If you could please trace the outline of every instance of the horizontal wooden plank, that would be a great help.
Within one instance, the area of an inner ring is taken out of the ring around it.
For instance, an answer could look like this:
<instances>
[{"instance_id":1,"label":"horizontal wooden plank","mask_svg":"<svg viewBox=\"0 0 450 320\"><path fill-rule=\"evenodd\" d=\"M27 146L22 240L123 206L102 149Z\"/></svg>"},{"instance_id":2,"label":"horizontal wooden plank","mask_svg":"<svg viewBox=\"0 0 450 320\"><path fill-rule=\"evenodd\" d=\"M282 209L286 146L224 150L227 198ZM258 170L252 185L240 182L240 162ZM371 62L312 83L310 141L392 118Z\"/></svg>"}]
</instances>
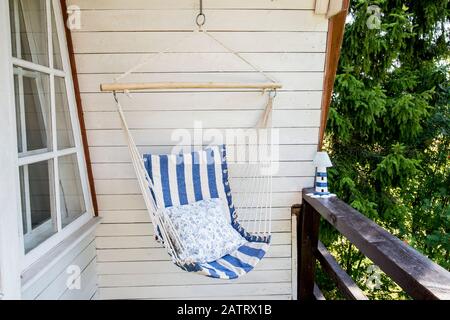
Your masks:
<instances>
[{"instance_id":1,"label":"horizontal wooden plank","mask_svg":"<svg viewBox=\"0 0 450 320\"><path fill-rule=\"evenodd\" d=\"M150 10L146 9L138 10L133 10L123 9L121 10L89 10L83 11L83 19L80 29L75 29L71 32L114 31L187 31L196 30L195 18L198 13L198 10ZM229 10L214 10L208 10L208 20L206 28L210 31L326 31L328 26L328 20L323 16L315 15L312 10L249 10L245 9L233 11Z\"/></svg>"},{"instance_id":2,"label":"horizontal wooden plank","mask_svg":"<svg viewBox=\"0 0 450 320\"><path fill-rule=\"evenodd\" d=\"M150 92L134 92L130 99L125 96L120 96L121 102L125 111L146 111L193 110L262 110L265 106L267 102L267 95L263 95L259 92ZM278 93L273 105L274 109L320 109L322 91L295 91L293 92L278 92ZM107 93L87 93L81 95L84 111L88 112L95 111L117 111L117 106L111 94Z\"/></svg>"},{"instance_id":3,"label":"horizontal wooden plank","mask_svg":"<svg viewBox=\"0 0 450 320\"><path fill-rule=\"evenodd\" d=\"M180 142L176 137L172 137L173 129L135 129L130 131L134 140L138 147L157 146L165 147L174 145ZM277 128L279 135L279 142L281 145L286 144L317 144L319 127L314 127L310 128ZM89 146L127 146L123 130L121 129L112 129L110 130L87 130L87 133ZM219 137L226 137L226 129L218 129L216 136ZM188 135L193 135L194 129L186 129L184 132ZM202 134L202 142L210 143L204 133ZM148 148L147 150L151 153L153 149ZM165 151L156 147L155 150Z\"/></svg>"},{"instance_id":4,"label":"horizontal wooden plank","mask_svg":"<svg viewBox=\"0 0 450 320\"><path fill-rule=\"evenodd\" d=\"M163 298L189 297L230 296L236 297L242 295L251 295L257 293L262 295L285 294L291 294L291 283L271 283L269 284L229 284L213 285L191 286L165 286L143 287L129 287L107 288L99 288L99 294L101 299L131 299L154 298L160 297Z\"/></svg>"},{"instance_id":5,"label":"horizontal wooden plank","mask_svg":"<svg viewBox=\"0 0 450 320\"><path fill-rule=\"evenodd\" d=\"M142 195L98 195L97 197L99 208L99 210L127 210L146 209L145 204ZM294 204L299 202L301 198L301 192L287 192L283 193L272 193L272 207L289 207ZM260 201L259 205L265 205L265 199ZM239 194L234 194L234 198L237 198Z\"/></svg>"},{"instance_id":6,"label":"horizontal wooden plank","mask_svg":"<svg viewBox=\"0 0 450 320\"><path fill-rule=\"evenodd\" d=\"M119 210L117 211L99 211L99 216L102 217L102 223L107 224L112 224L121 223L125 224L136 223L150 223L150 218L147 210ZM272 208L272 220L291 220L291 212L290 208ZM239 214L242 210L246 209L240 209Z\"/></svg>"},{"instance_id":7,"label":"horizontal wooden plank","mask_svg":"<svg viewBox=\"0 0 450 320\"><path fill-rule=\"evenodd\" d=\"M117 9L127 9L131 10L146 9L189 9L198 8L199 4L197 0L129 0L125 2L122 0L98 0L94 1L90 0L68 0L68 5L75 5L84 10ZM248 0L244 1L238 0L216 0L212 1L204 1L204 9L288 9L314 9L314 0L304 0L300 1L292 0L263 1L259 0Z\"/></svg>"},{"instance_id":8,"label":"horizontal wooden plank","mask_svg":"<svg viewBox=\"0 0 450 320\"><path fill-rule=\"evenodd\" d=\"M160 128L194 128L196 125L200 124L206 128L234 128L251 127L255 126L261 116L261 111L240 111L157 111L149 112L145 111L127 112L125 116L130 129ZM320 110L274 110L273 115L273 124L275 128L290 127L317 127L320 123ZM87 130L102 129L117 129L121 128L121 124L119 116L117 112L86 112L84 116ZM182 129L173 132L173 136L180 136L184 138L185 131Z\"/></svg>"},{"instance_id":9,"label":"horizontal wooden plank","mask_svg":"<svg viewBox=\"0 0 450 320\"><path fill-rule=\"evenodd\" d=\"M99 287L123 287L144 286L191 285L218 285L223 284L223 282L219 282L215 279L207 277L201 277L195 274L189 273L170 273L166 274L160 274L157 276L149 274L117 275L99 275ZM226 282L232 284L245 283L259 283L282 282L287 282L291 281L291 270L270 270L268 271L252 271L247 275L238 279L229 280Z\"/></svg>"},{"instance_id":10,"label":"horizontal wooden plank","mask_svg":"<svg viewBox=\"0 0 450 320\"><path fill-rule=\"evenodd\" d=\"M90 147L89 150L92 163L131 163L131 158L128 147L113 147L110 146L106 147ZM317 151L317 146L313 145L281 145L278 147L279 153L276 157L281 161L312 161ZM174 146L163 146L159 147L147 146L138 147L139 152L142 154L170 154L175 151ZM235 147L228 146L228 151L227 155L229 159L236 159L237 148ZM177 149L178 151L181 146L177 145ZM186 149L190 149L190 146L186 146Z\"/></svg>"},{"instance_id":11,"label":"horizontal wooden plank","mask_svg":"<svg viewBox=\"0 0 450 320\"><path fill-rule=\"evenodd\" d=\"M171 257L167 253L165 248L129 248L125 249L101 249L97 250L97 262L107 262L130 261L164 261L166 260L171 261ZM278 258L283 258L291 256L291 245L272 245L266 255L267 257Z\"/></svg>"},{"instance_id":12,"label":"horizontal wooden plank","mask_svg":"<svg viewBox=\"0 0 450 320\"><path fill-rule=\"evenodd\" d=\"M115 32L88 32L73 33L74 50L76 54L91 53L144 53L173 52L191 52L195 53L204 52L227 52L224 48L210 39L205 39L204 35L194 36L185 32L122 32L119 38ZM325 52L326 48L326 32L304 32L211 32L212 35L228 47L238 52ZM190 36L189 41L184 41L186 36ZM300 4L303 1L295 1ZM244 3L247 1L240 1Z\"/></svg>"},{"instance_id":13,"label":"horizontal wooden plank","mask_svg":"<svg viewBox=\"0 0 450 320\"><path fill-rule=\"evenodd\" d=\"M173 81L180 82L247 82L251 83L266 82L266 79L257 72L249 73L245 72L225 73L208 73L133 73L122 80L122 82L132 82L136 83L149 82L169 82ZM282 90L287 91L318 91L322 90L323 80L323 72L271 72L267 74L283 85ZM80 85L80 93L95 93L100 92L100 84L113 82L120 75L116 73L84 74L78 74Z\"/></svg>"},{"instance_id":14,"label":"horizontal wooden plank","mask_svg":"<svg viewBox=\"0 0 450 320\"><path fill-rule=\"evenodd\" d=\"M120 73L125 72L138 65L143 62L149 62L138 69L139 72L251 72L255 69L231 53L168 53L163 55L153 54L136 54L79 54L75 56L78 72L86 74L93 73L101 73L106 70L113 73ZM324 71L325 53L242 53L241 56L265 72L283 72Z\"/></svg>"},{"instance_id":15,"label":"horizontal wooden plank","mask_svg":"<svg viewBox=\"0 0 450 320\"><path fill-rule=\"evenodd\" d=\"M134 224L126 223L122 224L117 223L113 224L102 224L98 226L96 233L97 237L127 236L152 236L154 233L153 226L149 223L132 223ZM273 220L272 223L273 238L282 237L286 237L281 233L286 232L290 232L291 228L290 220Z\"/></svg>"},{"instance_id":16,"label":"horizontal wooden plank","mask_svg":"<svg viewBox=\"0 0 450 320\"><path fill-rule=\"evenodd\" d=\"M141 194L137 179L107 179L105 180L95 180L95 187L97 195L118 195L135 194L133 195ZM307 187L312 187L314 184L314 177L273 177L272 188L273 192L298 192ZM242 186L242 181L246 178L236 178L233 185L233 180L231 183L233 192L244 192L249 190Z\"/></svg>"},{"instance_id":17,"label":"horizontal wooden plank","mask_svg":"<svg viewBox=\"0 0 450 320\"><path fill-rule=\"evenodd\" d=\"M99 262L97 265L97 272L99 275L114 274L155 274L155 276L162 273L178 273L185 274L186 272L182 270L169 261L146 261L142 262ZM265 258L255 267L255 271L272 270L291 270L291 258Z\"/></svg>"},{"instance_id":18,"label":"horizontal wooden plank","mask_svg":"<svg viewBox=\"0 0 450 320\"><path fill-rule=\"evenodd\" d=\"M97 236L96 241L96 245L98 249L112 249L153 248L162 248L162 245L158 242L151 236L109 236ZM286 232L282 233L272 233L272 239L271 243L274 245L291 245L291 239L289 233Z\"/></svg>"},{"instance_id":19,"label":"horizontal wooden plank","mask_svg":"<svg viewBox=\"0 0 450 320\"><path fill-rule=\"evenodd\" d=\"M101 164L97 163L92 165L94 175L94 179L98 180L105 179L135 179L136 177L135 172L131 164L119 163L115 163ZM278 169L274 176L275 177L310 177L314 176L315 168L312 162L304 162L300 163L296 162L285 162L275 163L274 164ZM240 166L232 164L229 164L230 175L233 177L244 177L248 176Z\"/></svg>"}]
</instances>

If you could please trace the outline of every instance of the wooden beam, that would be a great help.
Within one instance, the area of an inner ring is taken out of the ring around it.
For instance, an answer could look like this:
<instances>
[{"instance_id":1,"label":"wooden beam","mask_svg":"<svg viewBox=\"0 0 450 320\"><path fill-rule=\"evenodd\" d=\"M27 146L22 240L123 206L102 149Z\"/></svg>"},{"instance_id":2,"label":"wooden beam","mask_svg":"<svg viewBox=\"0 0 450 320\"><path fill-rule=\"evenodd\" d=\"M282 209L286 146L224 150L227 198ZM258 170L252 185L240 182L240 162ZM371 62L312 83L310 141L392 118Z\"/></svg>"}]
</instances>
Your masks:
<instances>
[{"instance_id":1,"label":"wooden beam","mask_svg":"<svg viewBox=\"0 0 450 320\"><path fill-rule=\"evenodd\" d=\"M346 10L348 9L344 7L344 0L329 0L329 4L327 13L327 17L329 18L339 13L344 10Z\"/></svg>"},{"instance_id":2,"label":"wooden beam","mask_svg":"<svg viewBox=\"0 0 450 320\"><path fill-rule=\"evenodd\" d=\"M320 15L326 15L327 19L333 16L346 9L344 5L345 0L316 0L315 5L315 14Z\"/></svg>"},{"instance_id":3,"label":"wooden beam","mask_svg":"<svg viewBox=\"0 0 450 320\"><path fill-rule=\"evenodd\" d=\"M319 133L319 145L318 150L321 150L323 145L323 140L327 122L330 103L339 60L340 52L343 39L346 18L349 6L349 0L344 0L342 10L336 15L329 20L328 27L327 45L325 63L325 69L322 100L321 113L321 123Z\"/></svg>"},{"instance_id":4,"label":"wooden beam","mask_svg":"<svg viewBox=\"0 0 450 320\"><path fill-rule=\"evenodd\" d=\"M291 250L292 262L291 260L292 272L292 277L291 281L292 285L292 296L293 300L298 300L298 262L299 252L298 237L299 219L301 215L301 204L295 204L291 206L291 224L292 222L291 231L291 239L292 243Z\"/></svg>"},{"instance_id":5,"label":"wooden beam","mask_svg":"<svg viewBox=\"0 0 450 320\"><path fill-rule=\"evenodd\" d=\"M115 92L133 91L146 90L162 90L185 89L260 89L265 90L282 88L282 84L278 83L238 83L232 82L226 83L204 82L156 82L152 83L108 83L99 85L102 92Z\"/></svg>"},{"instance_id":6,"label":"wooden beam","mask_svg":"<svg viewBox=\"0 0 450 320\"><path fill-rule=\"evenodd\" d=\"M73 43L71 35L71 31L68 29L66 21L68 21L68 16L67 9L66 0L60 0L64 24L65 28L65 32L68 50L72 76L74 87L75 96L77 111L78 118L80 127L84 153L86 163L87 173L90 189L94 213L98 217L98 206L91 162L86 132L86 128L84 120L82 104L80 92L80 88L77 73L77 69L74 52Z\"/></svg>"},{"instance_id":7,"label":"wooden beam","mask_svg":"<svg viewBox=\"0 0 450 320\"><path fill-rule=\"evenodd\" d=\"M313 189L303 189L303 203L309 205L310 209L318 213L331 224L366 256L393 280L410 296L415 299L433 299L450 300L450 273L375 223L336 197L326 199L309 197L305 195L314 191Z\"/></svg>"},{"instance_id":8,"label":"wooden beam","mask_svg":"<svg viewBox=\"0 0 450 320\"><path fill-rule=\"evenodd\" d=\"M323 243L319 241L317 250L315 254L323 269L333 280L342 294L348 299L353 300L369 300L362 291L348 274L342 269L338 263L331 254L326 248Z\"/></svg>"},{"instance_id":9,"label":"wooden beam","mask_svg":"<svg viewBox=\"0 0 450 320\"><path fill-rule=\"evenodd\" d=\"M330 0L316 0L315 5L315 14L320 15L325 15L327 14Z\"/></svg>"},{"instance_id":10,"label":"wooden beam","mask_svg":"<svg viewBox=\"0 0 450 320\"><path fill-rule=\"evenodd\" d=\"M298 260L299 261L298 280L298 300L315 300L314 294L315 274L315 267L316 261L314 253L317 251L318 239L320 219L320 215L314 210L310 204L305 202L302 206L302 210L300 218L299 240L298 244L300 252Z\"/></svg>"}]
</instances>

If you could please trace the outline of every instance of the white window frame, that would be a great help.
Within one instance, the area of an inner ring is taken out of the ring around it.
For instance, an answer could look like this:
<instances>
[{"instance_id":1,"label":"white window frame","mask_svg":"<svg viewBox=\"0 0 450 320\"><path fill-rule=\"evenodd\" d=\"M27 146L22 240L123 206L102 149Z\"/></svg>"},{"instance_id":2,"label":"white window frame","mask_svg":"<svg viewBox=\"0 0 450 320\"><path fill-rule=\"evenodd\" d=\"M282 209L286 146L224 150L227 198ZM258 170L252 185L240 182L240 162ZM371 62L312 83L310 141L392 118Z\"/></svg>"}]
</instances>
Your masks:
<instances>
[{"instance_id":1,"label":"white window frame","mask_svg":"<svg viewBox=\"0 0 450 320\"><path fill-rule=\"evenodd\" d=\"M21 269L19 253L22 248L20 243L19 232L19 225L17 216L20 211L19 205L16 200L17 194L20 190L18 177L17 140L15 121L14 90L13 77L13 69L10 58L12 51L10 37L9 6L8 0L0 0L0 101L2 101L0 109L0 144L2 148L0 155L0 200L2 207L0 215L0 299L16 299L20 298L21 292L21 284L20 277Z\"/></svg>"},{"instance_id":2,"label":"white window frame","mask_svg":"<svg viewBox=\"0 0 450 320\"><path fill-rule=\"evenodd\" d=\"M15 184L19 184L19 167L24 165L53 159L53 174L49 175L52 179L54 191L54 201L57 225L57 233L53 235L25 254L24 249L24 242L20 190L16 190L15 197L19 210L15 212L19 234L20 252L19 263L21 272L29 267L57 245L76 231L94 217L83 147L76 105L74 88L62 12L60 2L56 0L46 0L47 23L49 67L44 66L12 56L10 27L9 20L15 17L9 17L9 0L0 0L2 3L0 9L0 19L9 22L5 38L10 44L0 43L0 51L6 48L5 52L9 53L10 72L8 72L12 88L14 88L12 73L13 66L41 72L49 75L50 85L51 139L52 149L43 153L31 152L19 155L17 151L17 136L15 140L16 156L16 180ZM86 212L66 226L62 228L58 158L67 155L76 155L77 159ZM64 78L75 147L59 150L57 148L56 119L55 84L55 77ZM63 70L54 69L52 22L51 17L52 13L51 4L53 8L57 36L59 43ZM16 135L15 108L14 100L15 96L13 91L13 104L9 106L10 112L14 113L14 122L5 129L12 130L15 137Z\"/></svg>"}]
</instances>

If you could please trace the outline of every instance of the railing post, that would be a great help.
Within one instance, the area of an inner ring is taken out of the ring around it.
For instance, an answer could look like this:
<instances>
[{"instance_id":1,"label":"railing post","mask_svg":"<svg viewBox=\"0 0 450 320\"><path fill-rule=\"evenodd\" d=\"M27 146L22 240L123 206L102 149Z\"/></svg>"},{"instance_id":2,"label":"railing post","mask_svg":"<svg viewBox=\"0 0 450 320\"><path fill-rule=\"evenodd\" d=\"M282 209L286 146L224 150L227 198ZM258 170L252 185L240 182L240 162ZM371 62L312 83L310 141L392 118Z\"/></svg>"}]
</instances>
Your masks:
<instances>
[{"instance_id":1,"label":"railing post","mask_svg":"<svg viewBox=\"0 0 450 320\"><path fill-rule=\"evenodd\" d=\"M320 215L303 198L303 203L301 213L299 218L298 233L298 245L299 251L298 264L298 300L314 300L314 292L315 270L316 259L314 254L318 246L318 240L320 219Z\"/></svg>"}]
</instances>

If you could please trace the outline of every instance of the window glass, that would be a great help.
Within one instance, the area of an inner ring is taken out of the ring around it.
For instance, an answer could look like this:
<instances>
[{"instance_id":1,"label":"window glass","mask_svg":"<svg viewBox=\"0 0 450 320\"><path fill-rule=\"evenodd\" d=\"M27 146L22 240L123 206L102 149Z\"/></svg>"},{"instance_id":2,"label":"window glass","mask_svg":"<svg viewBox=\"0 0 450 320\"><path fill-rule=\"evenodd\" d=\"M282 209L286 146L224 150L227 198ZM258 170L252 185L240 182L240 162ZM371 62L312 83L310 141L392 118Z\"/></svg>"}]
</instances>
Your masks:
<instances>
[{"instance_id":1,"label":"window glass","mask_svg":"<svg viewBox=\"0 0 450 320\"><path fill-rule=\"evenodd\" d=\"M21 166L19 170L20 174L21 199L22 207L23 229L25 248L25 252L28 252L57 232L57 227L53 179L54 175L53 160L49 160Z\"/></svg>"},{"instance_id":2,"label":"window glass","mask_svg":"<svg viewBox=\"0 0 450 320\"><path fill-rule=\"evenodd\" d=\"M19 153L28 153L34 151L47 152L52 149L51 136L50 92L50 81L48 75L39 72L17 67L18 68L14 68L15 77L16 115L16 122L18 133L18 149Z\"/></svg>"},{"instance_id":3,"label":"window glass","mask_svg":"<svg viewBox=\"0 0 450 320\"><path fill-rule=\"evenodd\" d=\"M14 7L14 0L9 0L9 4L10 22L11 37L12 51L12 55L13 57L17 57L17 40L19 35L16 29L16 25L14 15L15 10Z\"/></svg>"},{"instance_id":4,"label":"window glass","mask_svg":"<svg viewBox=\"0 0 450 320\"><path fill-rule=\"evenodd\" d=\"M76 154L60 157L58 161L59 165L60 193L60 201L61 211L62 227L66 226L86 212L85 202L84 200L77 158Z\"/></svg>"},{"instance_id":5,"label":"window glass","mask_svg":"<svg viewBox=\"0 0 450 320\"><path fill-rule=\"evenodd\" d=\"M49 66L48 43L48 34L47 21L46 4L46 0L10 0L11 24L13 33L12 38L13 56L25 60L44 66Z\"/></svg>"},{"instance_id":6,"label":"window glass","mask_svg":"<svg viewBox=\"0 0 450 320\"><path fill-rule=\"evenodd\" d=\"M57 136L58 150L74 147L75 145L72 127L71 120L71 116L69 110L68 97L64 78L55 77L55 96L56 122Z\"/></svg>"},{"instance_id":7,"label":"window glass","mask_svg":"<svg viewBox=\"0 0 450 320\"><path fill-rule=\"evenodd\" d=\"M54 10L52 6L52 13L51 17L52 27L52 38L53 54L53 58L54 68L56 69L63 70L61 53L56 24L55 19Z\"/></svg>"}]
</instances>

